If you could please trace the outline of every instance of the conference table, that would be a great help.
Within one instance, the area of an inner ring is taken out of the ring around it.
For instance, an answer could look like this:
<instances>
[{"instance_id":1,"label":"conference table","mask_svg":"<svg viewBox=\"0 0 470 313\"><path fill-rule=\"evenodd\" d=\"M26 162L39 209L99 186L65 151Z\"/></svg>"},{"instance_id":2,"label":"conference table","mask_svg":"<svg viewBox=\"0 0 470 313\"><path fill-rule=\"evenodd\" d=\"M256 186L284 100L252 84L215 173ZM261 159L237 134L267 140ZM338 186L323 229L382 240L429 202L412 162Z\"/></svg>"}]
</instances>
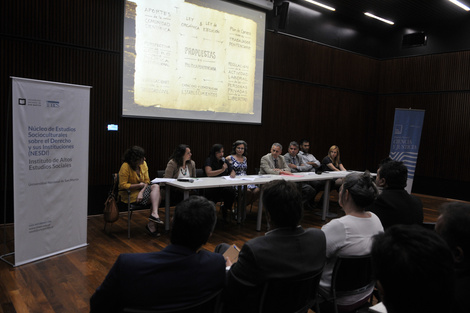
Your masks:
<instances>
[{"instance_id":1,"label":"conference table","mask_svg":"<svg viewBox=\"0 0 470 313\"><path fill-rule=\"evenodd\" d=\"M194 190L225 187L241 187L251 184L260 185L260 198L257 219L256 230L260 232L262 219L263 204L261 200L263 195L263 190L262 185L274 180L283 179L287 181L291 181L296 183L314 181L325 181L325 185L324 192L321 217L323 222L328 217L335 216L328 212L329 208L329 196L331 181L340 178L345 177L353 171L336 171L334 172L325 172L318 174L311 172L307 172L293 173L293 175L256 175L238 176L232 179L228 176L220 177L211 177L193 178L189 181L179 181L175 179L156 179L152 182L165 183L165 230L168 231L170 227L170 195L172 187L182 189L184 194L184 199L188 198L190 190ZM237 217L238 223L241 222L242 211L240 209L245 209L245 205L241 205Z\"/></svg>"}]
</instances>

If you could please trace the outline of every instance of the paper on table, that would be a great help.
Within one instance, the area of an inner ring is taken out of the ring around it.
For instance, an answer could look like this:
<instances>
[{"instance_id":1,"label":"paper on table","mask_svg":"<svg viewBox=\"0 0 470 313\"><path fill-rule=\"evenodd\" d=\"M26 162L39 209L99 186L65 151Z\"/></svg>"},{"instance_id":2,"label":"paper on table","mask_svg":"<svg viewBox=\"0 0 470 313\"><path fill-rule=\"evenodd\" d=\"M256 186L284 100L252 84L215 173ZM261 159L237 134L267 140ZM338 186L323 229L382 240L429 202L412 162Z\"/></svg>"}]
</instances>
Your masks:
<instances>
[{"instance_id":1,"label":"paper on table","mask_svg":"<svg viewBox=\"0 0 470 313\"><path fill-rule=\"evenodd\" d=\"M156 178L154 179L150 182L154 184L156 183L167 182L171 182L176 180L177 179L169 178Z\"/></svg>"},{"instance_id":2,"label":"paper on table","mask_svg":"<svg viewBox=\"0 0 470 313\"><path fill-rule=\"evenodd\" d=\"M224 179L229 180L243 180L254 181L255 179L255 177L239 176L237 176L233 178L229 176L223 176Z\"/></svg>"}]
</instances>

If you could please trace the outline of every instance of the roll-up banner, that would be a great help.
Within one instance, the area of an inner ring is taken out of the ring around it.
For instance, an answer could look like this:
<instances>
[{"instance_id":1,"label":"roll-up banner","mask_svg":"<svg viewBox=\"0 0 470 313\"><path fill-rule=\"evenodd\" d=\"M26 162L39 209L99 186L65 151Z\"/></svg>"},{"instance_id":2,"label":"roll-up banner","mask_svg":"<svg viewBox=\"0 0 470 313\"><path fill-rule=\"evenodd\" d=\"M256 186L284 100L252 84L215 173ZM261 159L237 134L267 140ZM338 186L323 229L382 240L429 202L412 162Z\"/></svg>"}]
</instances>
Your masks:
<instances>
[{"instance_id":1,"label":"roll-up banner","mask_svg":"<svg viewBox=\"0 0 470 313\"><path fill-rule=\"evenodd\" d=\"M420 142L421 134L424 120L425 110L397 109L395 109L395 114L390 153L390 157L394 160L404 162L408 170L408 177L406 190L411 193L412 186L416 167Z\"/></svg>"},{"instance_id":2,"label":"roll-up banner","mask_svg":"<svg viewBox=\"0 0 470 313\"><path fill-rule=\"evenodd\" d=\"M15 266L27 263L87 245L88 154L89 148L89 113L90 87L12 77L13 148L14 204Z\"/></svg>"}]
</instances>

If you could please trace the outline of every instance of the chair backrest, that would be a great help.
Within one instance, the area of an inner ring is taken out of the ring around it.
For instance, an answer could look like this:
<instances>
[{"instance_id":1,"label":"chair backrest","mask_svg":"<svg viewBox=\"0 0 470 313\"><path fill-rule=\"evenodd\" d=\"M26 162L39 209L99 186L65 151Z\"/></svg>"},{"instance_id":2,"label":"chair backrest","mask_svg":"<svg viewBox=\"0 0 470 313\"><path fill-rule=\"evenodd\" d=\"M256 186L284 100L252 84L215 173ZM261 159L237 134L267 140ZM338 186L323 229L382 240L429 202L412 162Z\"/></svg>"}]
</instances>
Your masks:
<instances>
[{"instance_id":1,"label":"chair backrest","mask_svg":"<svg viewBox=\"0 0 470 313\"><path fill-rule=\"evenodd\" d=\"M204 170L201 168L197 168L196 171L196 177L202 177L206 176Z\"/></svg>"},{"instance_id":2,"label":"chair backrest","mask_svg":"<svg viewBox=\"0 0 470 313\"><path fill-rule=\"evenodd\" d=\"M208 313L215 312L213 313L219 312L220 301L222 290L218 290L209 296L198 302L194 304L189 305L182 307L170 309L151 309L129 308L124 308L123 312L130 313Z\"/></svg>"},{"instance_id":3,"label":"chair backrest","mask_svg":"<svg viewBox=\"0 0 470 313\"><path fill-rule=\"evenodd\" d=\"M337 297L340 296L358 294L375 285L375 281L372 274L371 255L365 255L363 256L348 256L338 257L335 264L332 275L331 288L332 293Z\"/></svg>"},{"instance_id":4,"label":"chair backrest","mask_svg":"<svg viewBox=\"0 0 470 313\"><path fill-rule=\"evenodd\" d=\"M302 277L298 277L286 279L272 280L266 283L263 289L260 300L259 312L278 312L289 313L306 312L315 304L320 278L323 270L309 275L302 275Z\"/></svg>"}]
</instances>

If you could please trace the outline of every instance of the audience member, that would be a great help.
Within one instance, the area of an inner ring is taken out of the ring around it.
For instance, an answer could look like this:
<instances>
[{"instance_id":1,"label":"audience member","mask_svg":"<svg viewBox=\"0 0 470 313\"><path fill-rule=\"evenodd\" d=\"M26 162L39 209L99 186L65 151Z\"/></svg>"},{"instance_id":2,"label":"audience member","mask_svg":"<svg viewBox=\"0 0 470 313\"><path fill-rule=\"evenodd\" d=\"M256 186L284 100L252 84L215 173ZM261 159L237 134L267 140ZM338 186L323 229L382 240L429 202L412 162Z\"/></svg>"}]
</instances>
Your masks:
<instances>
[{"instance_id":1,"label":"audience member","mask_svg":"<svg viewBox=\"0 0 470 313\"><path fill-rule=\"evenodd\" d=\"M179 144L175 149L167 164L164 174L164 178L172 178L176 179L181 178L187 178L196 177L196 167L195 163L191 158L192 155L189 146L185 144ZM178 188L173 188L170 194L172 204L173 203L179 203L184 197L184 193L182 189Z\"/></svg>"},{"instance_id":2,"label":"audience member","mask_svg":"<svg viewBox=\"0 0 470 313\"><path fill-rule=\"evenodd\" d=\"M441 214L438 219L436 225L436 231L447 243L450 248L453 255L455 267L455 297L452 313L463 312L470 312L470 302L468 298L470 294L470 203L452 202L441 206Z\"/></svg>"},{"instance_id":3,"label":"audience member","mask_svg":"<svg viewBox=\"0 0 470 313\"><path fill-rule=\"evenodd\" d=\"M224 157L224 147L220 144L214 144L211 149L209 156L206 160L204 166L204 170L207 177L213 177L228 176L235 177L235 172L232 168L232 166L228 163ZM223 220L227 222L227 211L230 210L231 212L236 195L236 190L231 187L223 187L219 188L211 188L205 190L205 196L209 199L215 202L222 200L224 204L221 208L223 216Z\"/></svg>"},{"instance_id":4,"label":"audience member","mask_svg":"<svg viewBox=\"0 0 470 313\"><path fill-rule=\"evenodd\" d=\"M150 184L150 180L148 171L148 167L146 162L144 149L138 146L133 146L125 151L123 158L123 163L119 172L119 185L121 201L125 203L129 202L144 205L151 204L151 213L149 217L149 221L146 228L150 235L155 236L159 235L156 224L163 224L159 217L158 210L161 201L160 194L160 189L158 184ZM129 199L126 189L130 189Z\"/></svg>"},{"instance_id":5,"label":"audience member","mask_svg":"<svg viewBox=\"0 0 470 313\"><path fill-rule=\"evenodd\" d=\"M247 161L247 143L243 140L236 140L232 145L232 150L230 155L226 157L227 160L232 167L235 172L236 176L247 176L247 170L248 166ZM247 196L246 203L249 204L257 200L259 197L260 188L254 184L250 184L246 186L247 190Z\"/></svg>"},{"instance_id":6,"label":"audience member","mask_svg":"<svg viewBox=\"0 0 470 313\"><path fill-rule=\"evenodd\" d=\"M289 143L288 153L284 154L284 159L287 165L293 173L298 172L309 172L313 166L307 164L305 159L299 153L299 146L297 142L293 141ZM302 196L304 209L312 210L314 206L314 202L317 191L315 189L309 182L303 182L298 184L302 187Z\"/></svg>"},{"instance_id":7,"label":"audience member","mask_svg":"<svg viewBox=\"0 0 470 313\"><path fill-rule=\"evenodd\" d=\"M262 200L266 209L266 215L273 228L264 235L247 241L242 248L239 255L238 262L232 265L228 273L228 280L225 295L225 307L228 312L256 312L262 286L271 279L285 279L305 275L309 275L322 270L325 262L325 235L318 229L303 229L299 224L302 217L301 196L296 184L282 180L275 180L263 186L263 196ZM226 243L217 247L217 251L222 253L229 247ZM228 259L226 264L231 265Z\"/></svg>"},{"instance_id":8,"label":"audience member","mask_svg":"<svg viewBox=\"0 0 470 313\"><path fill-rule=\"evenodd\" d=\"M385 159L381 164L377 172L376 183L377 187L382 187L383 189L371 206L368 207L369 210L377 215L381 221L382 225L386 229L395 224L422 224L423 220L423 208L421 200L417 197L409 194L405 189L407 182L408 171L403 162L394 161L390 159Z\"/></svg>"},{"instance_id":9,"label":"audience member","mask_svg":"<svg viewBox=\"0 0 470 313\"><path fill-rule=\"evenodd\" d=\"M159 252L124 254L119 256L103 282L97 289L90 300L91 313L122 312L124 307L151 309L176 308L196 303L218 290L222 289L225 283L225 261L222 255L201 250L201 246L206 243L214 228L216 217L214 204L202 197L192 196L178 204L175 209L170 240L171 244Z\"/></svg>"},{"instance_id":10,"label":"audience member","mask_svg":"<svg viewBox=\"0 0 470 313\"><path fill-rule=\"evenodd\" d=\"M435 313L449 312L454 291L453 261L451 252L444 240L434 232L417 225L396 225L391 227L385 232L374 237L373 246L371 251L374 274L377 280L377 287L382 295L382 299L388 313L414 313L418 312Z\"/></svg>"},{"instance_id":11,"label":"audience member","mask_svg":"<svg viewBox=\"0 0 470 313\"><path fill-rule=\"evenodd\" d=\"M273 143L271 148L271 152L262 157L260 163L260 170L259 174L262 175L267 174L276 175L280 175L282 174L287 175L291 175L291 170L287 165L285 161L283 156L281 155L282 151L282 145L279 143Z\"/></svg>"},{"instance_id":12,"label":"audience member","mask_svg":"<svg viewBox=\"0 0 470 313\"><path fill-rule=\"evenodd\" d=\"M309 153L309 149L310 145L309 140L303 138L300 142L300 150L302 150L298 153L303 156L306 161L307 164L312 166L311 171L314 171L321 166L320 162L311 154Z\"/></svg>"},{"instance_id":13,"label":"audience member","mask_svg":"<svg viewBox=\"0 0 470 313\"><path fill-rule=\"evenodd\" d=\"M326 252L327 262L320 283L320 288L323 293L328 293L330 290L333 269L338 256L360 256L369 254L372 244L372 237L378 233L383 231L383 228L378 217L373 213L364 210L364 208L372 203L377 193L376 187L369 173L353 173L346 176L339 192L339 203L346 215L340 218L331 220L328 224L324 225L322 229L326 236L327 248ZM344 296L337 299L338 308L340 312L349 312L361 306L367 302L369 295L374 291L372 287L359 294L350 296ZM323 312L329 307L324 307Z\"/></svg>"}]
</instances>

